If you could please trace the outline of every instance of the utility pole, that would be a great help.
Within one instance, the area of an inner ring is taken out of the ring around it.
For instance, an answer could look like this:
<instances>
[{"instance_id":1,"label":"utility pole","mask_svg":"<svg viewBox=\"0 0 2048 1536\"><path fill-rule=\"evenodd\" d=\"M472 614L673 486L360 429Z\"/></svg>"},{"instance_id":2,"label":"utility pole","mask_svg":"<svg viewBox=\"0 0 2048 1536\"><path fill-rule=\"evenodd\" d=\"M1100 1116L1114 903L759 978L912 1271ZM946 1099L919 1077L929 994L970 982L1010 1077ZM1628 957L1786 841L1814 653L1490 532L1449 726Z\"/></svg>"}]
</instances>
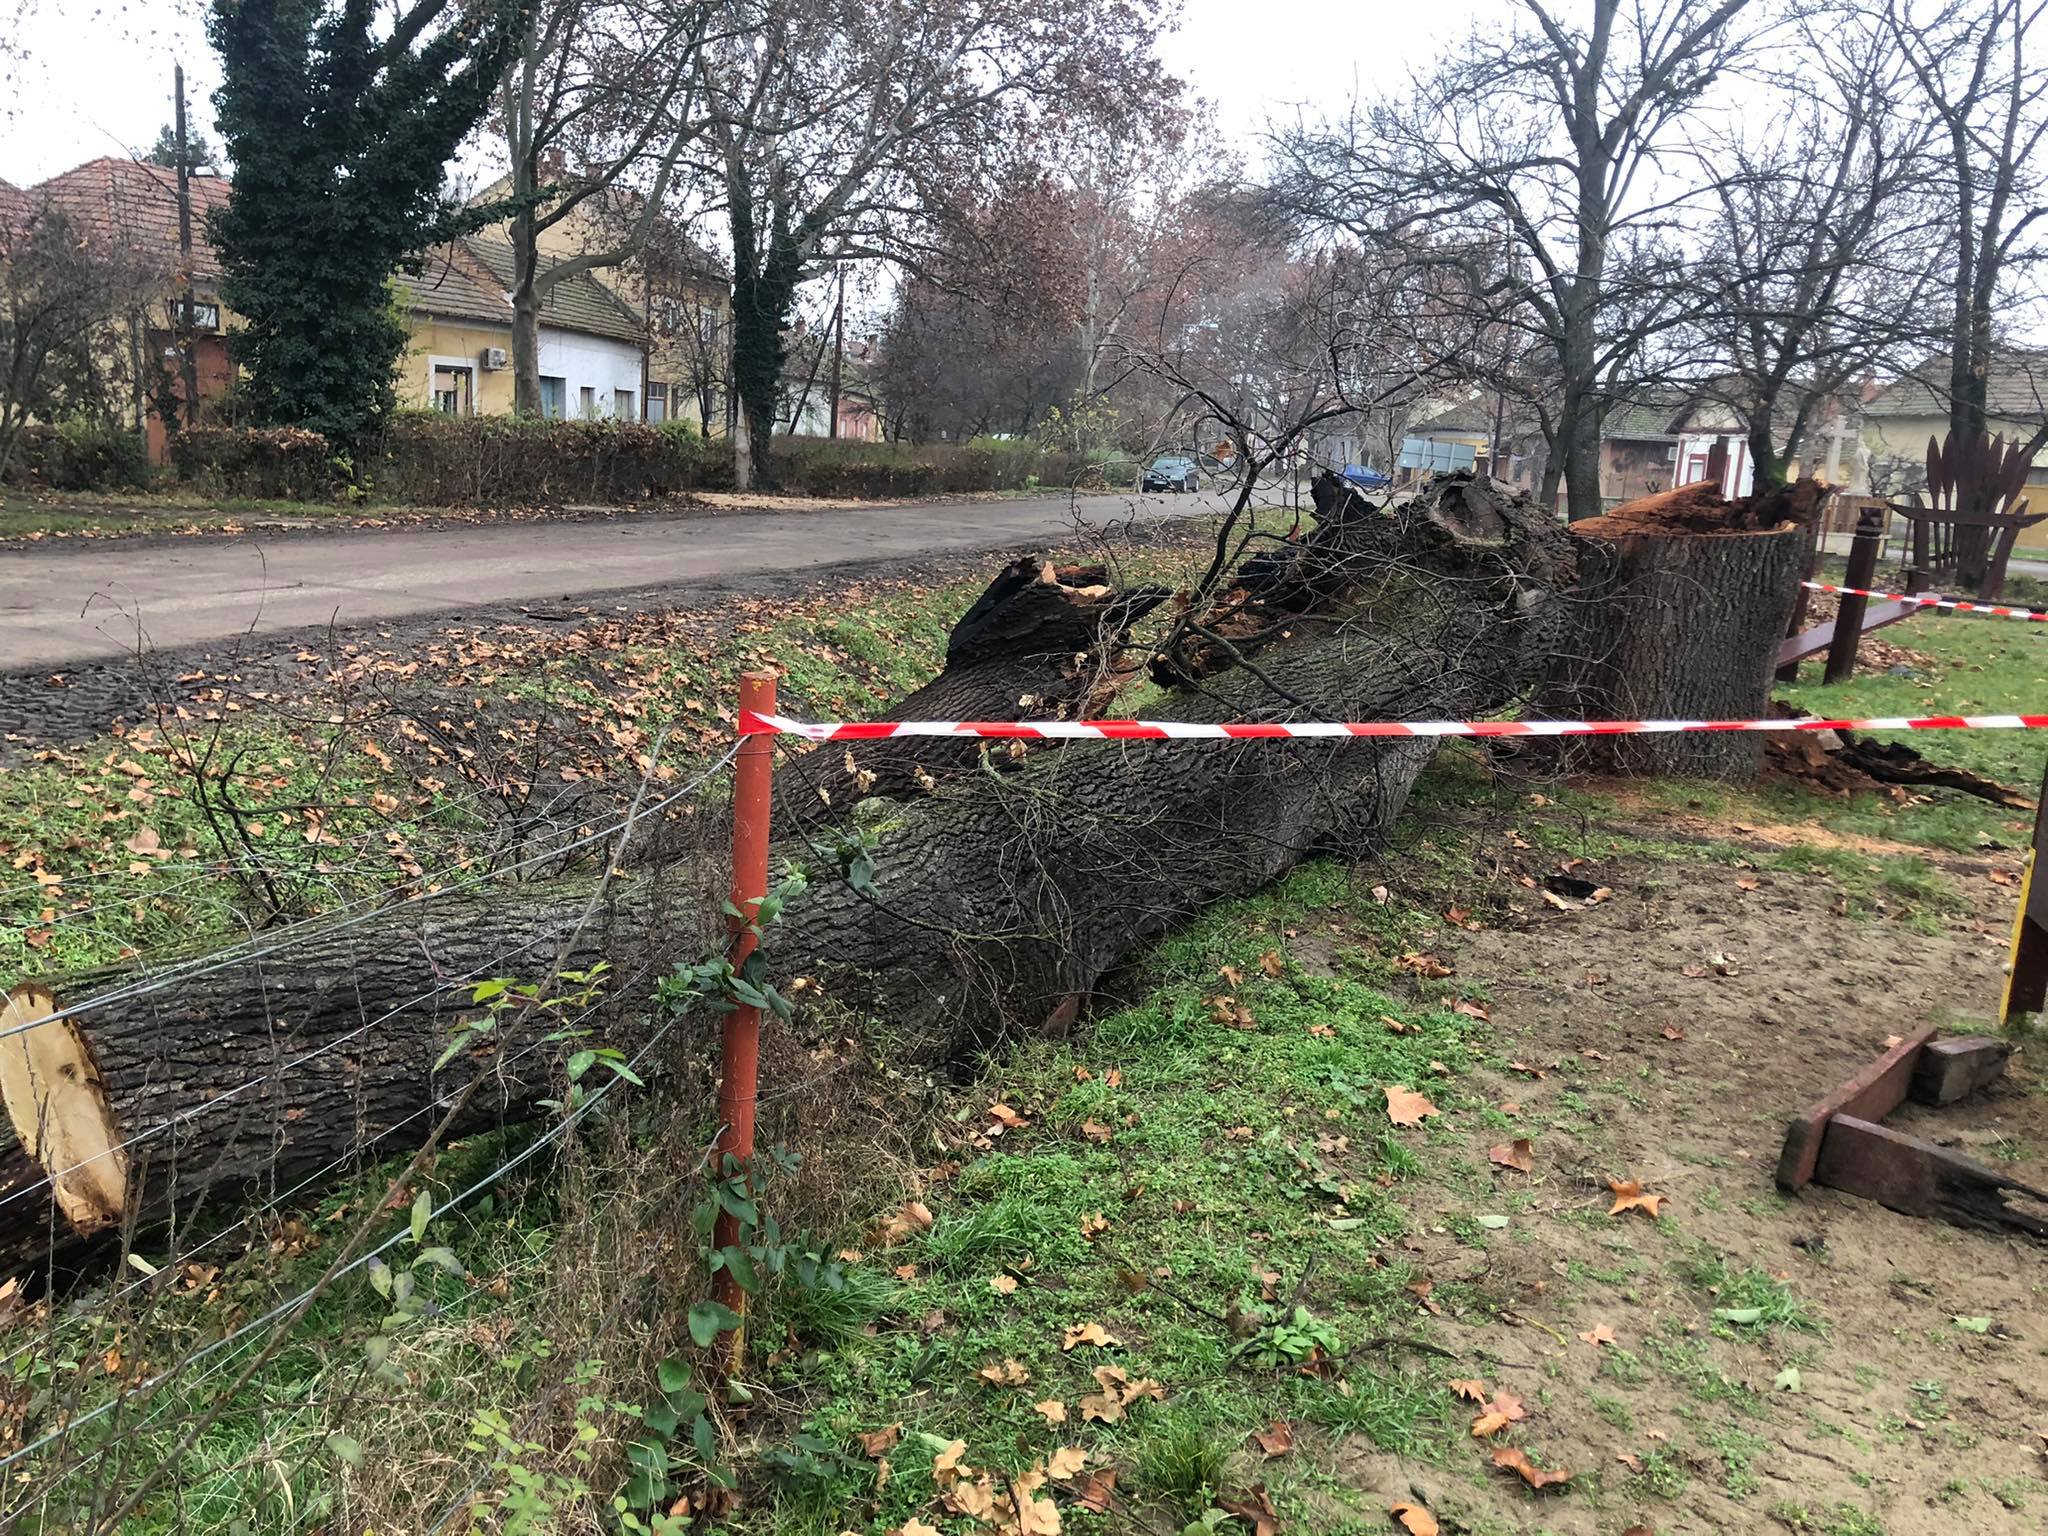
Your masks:
<instances>
[{"instance_id":1,"label":"utility pole","mask_svg":"<svg viewBox=\"0 0 2048 1536\"><path fill-rule=\"evenodd\" d=\"M844 267L842 263L837 274L837 294L833 321L834 349L830 386L828 439L838 439L843 359L843 345Z\"/></svg>"},{"instance_id":2,"label":"utility pole","mask_svg":"<svg viewBox=\"0 0 2048 1536\"><path fill-rule=\"evenodd\" d=\"M195 343L195 302L193 272L193 242L190 189L190 169L184 77L181 64L174 64L175 122L180 258L182 289L178 333L184 410L183 425L188 431L197 425L198 395Z\"/></svg>"}]
</instances>

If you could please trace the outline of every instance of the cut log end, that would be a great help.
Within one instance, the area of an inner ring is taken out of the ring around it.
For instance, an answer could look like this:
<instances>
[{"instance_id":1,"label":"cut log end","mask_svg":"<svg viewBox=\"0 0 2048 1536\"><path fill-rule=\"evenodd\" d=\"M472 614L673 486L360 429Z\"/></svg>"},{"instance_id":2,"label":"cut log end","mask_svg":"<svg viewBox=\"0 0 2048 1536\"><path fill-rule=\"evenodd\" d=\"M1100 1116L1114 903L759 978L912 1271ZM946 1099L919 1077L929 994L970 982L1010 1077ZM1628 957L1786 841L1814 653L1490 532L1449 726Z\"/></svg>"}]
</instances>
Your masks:
<instances>
[{"instance_id":1,"label":"cut log end","mask_svg":"<svg viewBox=\"0 0 2048 1536\"><path fill-rule=\"evenodd\" d=\"M120 1221L126 1201L127 1161L90 1051L69 1020L48 1017L58 1008L54 995L39 988L25 985L7 994L0 1015L0 1093L21 1150L51 1177L58 1207L74 1230L84 1235L111 1227Z\"/></svg>"}]
</instances>

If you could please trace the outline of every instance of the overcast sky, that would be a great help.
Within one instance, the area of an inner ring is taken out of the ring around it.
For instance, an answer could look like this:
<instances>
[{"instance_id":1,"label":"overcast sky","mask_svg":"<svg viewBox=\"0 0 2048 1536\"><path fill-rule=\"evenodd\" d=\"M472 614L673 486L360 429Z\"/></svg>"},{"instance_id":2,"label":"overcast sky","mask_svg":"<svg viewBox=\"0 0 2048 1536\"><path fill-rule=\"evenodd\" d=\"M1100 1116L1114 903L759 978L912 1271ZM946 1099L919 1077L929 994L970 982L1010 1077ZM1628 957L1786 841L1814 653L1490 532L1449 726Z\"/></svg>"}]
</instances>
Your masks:
<instances>
[{"instance_id":1,"label":"overcast sky","mask_svg":"<svg viewBox=\"0 0 2048 1536\"><path fill-rule=\"evenodd\" d=\"M171 116L172 63L184 62L195 124L211 129L210 95L219 77L203 33L204 0L133 0L125 5L97 0L0 0L0 177L23 186L97 156L141 153ZM1298 102L1338 110L1359 82L1369 93L1456 41L1478 11L1505 12L1505 0L1437 0L1431 4L1314 0L1187 0L1184 25L1165 45L1167 64L1216 104L1224 129L1234 137L1254 135L1271 116L1291 117Z\"/></svg>"}]
</instances>

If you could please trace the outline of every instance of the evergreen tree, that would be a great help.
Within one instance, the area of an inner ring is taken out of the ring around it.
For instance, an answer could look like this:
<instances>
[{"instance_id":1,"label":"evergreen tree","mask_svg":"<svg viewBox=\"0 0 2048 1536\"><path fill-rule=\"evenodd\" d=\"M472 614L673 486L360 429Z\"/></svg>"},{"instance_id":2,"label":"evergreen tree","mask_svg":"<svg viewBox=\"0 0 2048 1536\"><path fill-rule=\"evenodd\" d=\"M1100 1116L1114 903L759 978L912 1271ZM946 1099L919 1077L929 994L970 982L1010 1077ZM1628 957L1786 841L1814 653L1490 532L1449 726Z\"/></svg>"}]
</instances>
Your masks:
<instances>
[{"instance_id":1,"label":"evergreen tree","mask_svg":"<svg viewBox=\"0 0 2048 1536\"><path fill-rule=\"evenodd\" d=\"M187 170L194 174L217 174L219 167L218 153L199 132L188 129L186 148ZM175 125L167 124L161 127L154 143L142 158L145 163L173 169L179 164Z\"/></svg>"},{"instance_id":2,"label":"evergreen tree","mask_svg":"<svg viewBox=\"0 0 2048 1536\"><path fill-rule=\"evenodd\" d=\"M406 318L392 303L389 280L399 265L436 241L475 227L494 210L465 210L443 193L444 166L485 110L519 39L520 0L412 0L394 15L365 0L214 0L208 32L223 65L224 83L215 96L216 122L236 171L231 199L212 216L211 234L222 255L224 301L246 321L235 342L254 409L269 422L307 426L347 449L374 435L395 407L394 375L407 342Z\"/></svg>"}]
</instances>

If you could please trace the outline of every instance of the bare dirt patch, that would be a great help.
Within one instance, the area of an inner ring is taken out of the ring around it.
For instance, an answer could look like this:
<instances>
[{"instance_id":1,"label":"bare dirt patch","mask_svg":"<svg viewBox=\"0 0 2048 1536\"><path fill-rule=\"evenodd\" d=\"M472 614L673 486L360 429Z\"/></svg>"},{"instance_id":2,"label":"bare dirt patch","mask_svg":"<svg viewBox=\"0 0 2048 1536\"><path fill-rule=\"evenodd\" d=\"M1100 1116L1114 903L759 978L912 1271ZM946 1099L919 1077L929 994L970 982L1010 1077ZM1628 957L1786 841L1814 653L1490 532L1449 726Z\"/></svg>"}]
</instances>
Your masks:
<instances>
[{"instance_id":1,"label":"bare dirt patch","mask_svg":"<svg viewBox=\"0 0 2048 1536\"><path fill-rule=\"evenodd\" d=\"M1448 926L1437 951L1490 999L1499 1063L1465 1083L1500 1108L1498 1142L1532 1141L1529 1175L1492 1167L1484 1141L1435 1147L1410 1242L1448 1345L1528 1403L1528 1420L1473 1444L1468 1477L1390 1458L1361 1441L1332 1468L1345 1483L1393 1501L1424 1492L1447 1530L1618 1533L1641 1524L1661 1533L1790 1530L1852 1535L2040 1531L2048 1521L2048 1250L2016 1239L1916 1220L1822 1188L1782 1197L1771 1176L1786 1120L1880 1051L1886 1038L1931 1020L1965 1033L1996 1010L2011 890L1971 881L1963 910L1932 932L1840 912L1839 892L1824 878L1677 862L1619 862L1573 872L1614 892L1596 904L1559 912L1510 880L1495 925L1475 933ZM2035 1043L1988 1092L1939 1112L1901 1113L1897 1123L2048 1186L2048 1093ZM1490 1447L1519 1443L1539 1466L1573 1469L1569 1496L1534 1495L1488 1462ZM1610 1218L1610 1180L1631 1180L1666 1199L1661 1220L1633 1210Z\"/></svg>"}]
</instances>

